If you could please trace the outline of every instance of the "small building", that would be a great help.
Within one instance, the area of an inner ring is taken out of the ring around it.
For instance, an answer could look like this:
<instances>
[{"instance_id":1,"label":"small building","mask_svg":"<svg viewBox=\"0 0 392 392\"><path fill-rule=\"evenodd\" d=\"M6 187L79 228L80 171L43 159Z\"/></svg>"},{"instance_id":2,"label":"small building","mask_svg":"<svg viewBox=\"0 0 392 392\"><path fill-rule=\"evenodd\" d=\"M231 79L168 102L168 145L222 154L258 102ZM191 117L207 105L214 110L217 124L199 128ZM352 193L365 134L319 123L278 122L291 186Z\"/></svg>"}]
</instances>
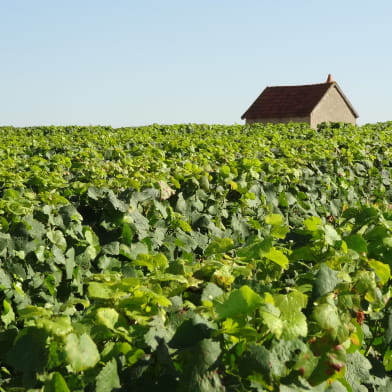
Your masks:
<instances>
[{"instance_id":1,"label":"small building","mask_svg":"<svg viewBox=\"0 0 392 392\"><path fill-rule=\"evenodd\" d=\"M242 116L241 119L245 119L246 124L259 123L280 123L299 122L308 123L312 128L316 128L319 123L326 122L341 122L355 124L356 120L359 116L354 108L339 86L329 74L326 83L305 85L287 86L280 86L266 87L260 95Z\"/></svg>"}]
</instances>

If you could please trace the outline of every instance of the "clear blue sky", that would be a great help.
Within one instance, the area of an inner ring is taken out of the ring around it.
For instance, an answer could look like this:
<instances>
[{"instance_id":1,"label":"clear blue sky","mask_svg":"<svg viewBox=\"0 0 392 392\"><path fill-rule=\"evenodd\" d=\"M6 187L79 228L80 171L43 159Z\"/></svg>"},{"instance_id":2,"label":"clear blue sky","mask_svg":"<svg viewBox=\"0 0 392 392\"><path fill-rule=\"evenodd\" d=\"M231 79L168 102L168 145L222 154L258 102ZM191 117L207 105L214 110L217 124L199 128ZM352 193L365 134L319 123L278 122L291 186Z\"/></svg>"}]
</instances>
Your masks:
<instances>
[{"instance_id":1,"label":"clear blue sky","mask_svg":"<svg viewBox=\"0 0 392 392\"><path fill-rule=\"evenodd\" d=\"M392 30L391 25L392 1L331 0L327 2L304 0L93 0L5 0L0 2L0 125L28 126L33 125L95 125L130 126L157 123L243 123L240 116L267 85L318 83L325 81L328 73L333 75L360 115L359 123L392 120Z\"/></svg>"}]
</instances>

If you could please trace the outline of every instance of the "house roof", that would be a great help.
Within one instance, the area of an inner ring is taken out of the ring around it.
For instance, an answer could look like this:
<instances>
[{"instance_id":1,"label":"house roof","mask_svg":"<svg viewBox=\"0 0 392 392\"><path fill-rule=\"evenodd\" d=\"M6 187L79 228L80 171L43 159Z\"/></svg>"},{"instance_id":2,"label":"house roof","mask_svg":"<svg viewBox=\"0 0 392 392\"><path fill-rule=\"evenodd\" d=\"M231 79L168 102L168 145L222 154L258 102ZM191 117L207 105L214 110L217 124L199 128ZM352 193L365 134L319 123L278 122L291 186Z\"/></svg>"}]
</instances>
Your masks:
<instances>
[{"instance_id":1,"label":"house roof","mask_svg":"<svg viewBox=\"0 0 392 392\"><path fill-rule=\"evenodd\" d=\"M274 118L297 117L301 117L309 115L330 88L335 87L355 117L359 117L357 113L347 98L343 93L337 83L329 76L327 83L305 85L289 86L282 86L266 87L260 95L242 116L241 119Z\"/></svg>"}]
</instances>

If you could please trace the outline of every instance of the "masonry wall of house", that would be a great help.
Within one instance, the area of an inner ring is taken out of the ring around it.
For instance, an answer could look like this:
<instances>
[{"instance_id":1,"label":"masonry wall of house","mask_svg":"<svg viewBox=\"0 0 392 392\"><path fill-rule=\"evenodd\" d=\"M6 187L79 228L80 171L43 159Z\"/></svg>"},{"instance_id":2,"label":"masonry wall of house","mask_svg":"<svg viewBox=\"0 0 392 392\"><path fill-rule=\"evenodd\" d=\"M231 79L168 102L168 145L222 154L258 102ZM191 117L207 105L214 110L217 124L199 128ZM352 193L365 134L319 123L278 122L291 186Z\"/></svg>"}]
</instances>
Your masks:
<instances>
[{"instance_id":1,"label":"masonry wall of house","mask_svg":"<svg viewBox=\"0 0 392 392\"><path fill-rule=\"evenodd\" d=\"M274 118L266 118L246 119L246 124L261 123L267 124L268 123L274 124L285 123L295 122L302 123L310 123L310 119L309 115L304 117L294 117Z\"/></svg>"},{"instance_id":2,"label":"masonry wall of house","mask_svg":"<svg viewBox=\"0 0 392 392\"><path fill-rule=\"evenodd\" d=\"M334 87L330 88L313 110L310 117L310 125L312 128L316 128L318 124L319 124L325 121L332 122L342 122L356 124L356 119L354 115L335 86Z\"/></svg>"}]
</instances>

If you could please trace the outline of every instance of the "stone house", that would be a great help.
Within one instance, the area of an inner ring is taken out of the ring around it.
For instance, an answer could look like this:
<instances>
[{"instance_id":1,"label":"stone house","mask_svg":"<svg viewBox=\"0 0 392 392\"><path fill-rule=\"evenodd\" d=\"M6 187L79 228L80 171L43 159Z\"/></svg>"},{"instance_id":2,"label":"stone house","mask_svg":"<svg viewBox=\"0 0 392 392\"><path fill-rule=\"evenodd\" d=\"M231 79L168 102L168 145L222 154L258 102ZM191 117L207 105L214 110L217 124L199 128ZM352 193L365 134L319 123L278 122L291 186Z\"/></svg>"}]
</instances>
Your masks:
<instances>
[{"instance_id":1,"label":"stone house","mask_svg":"<svg viewBox=\"0 0 392 392\"><path fill-rule=\"evenodd\" d=\"M242 116L241 119L245 119L246 124L259 123L278 123L299 122L308 123L312 128L316 128L319 123L326 122L342 122L355 124L356 120L359 116L354 108L337 83L336 83L329 74L326 83L305 85L287 86L280 86L266 87L260 95Z\"/></svg>"}]
</instances>

